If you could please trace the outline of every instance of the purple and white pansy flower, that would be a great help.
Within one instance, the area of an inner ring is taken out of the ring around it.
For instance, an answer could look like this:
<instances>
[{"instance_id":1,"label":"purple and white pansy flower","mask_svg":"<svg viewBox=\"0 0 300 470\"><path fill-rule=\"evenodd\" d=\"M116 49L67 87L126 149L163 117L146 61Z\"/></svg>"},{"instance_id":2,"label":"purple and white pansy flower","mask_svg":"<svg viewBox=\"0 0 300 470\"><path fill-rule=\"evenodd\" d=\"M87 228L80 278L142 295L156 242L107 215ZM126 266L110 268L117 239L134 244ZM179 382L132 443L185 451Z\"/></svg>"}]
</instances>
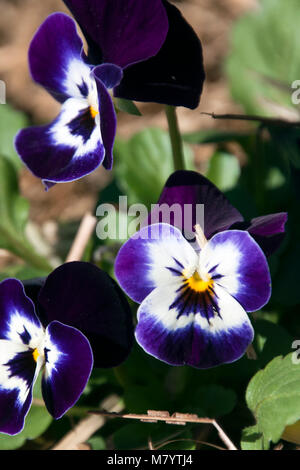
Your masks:
<instances>
[{"instance_id":1,"label":"purple and white pansy flower","mask_svg":"<svg viewBox=\"0 0 300 470\"><path fill-rule=\"evenodd\" d=\"M29 59L31 75L35 81L46 88L62 105L60 114L50 125L33 127L21 130L17 136L15 144L20 157L33 174L42 179L47 189L54 184L76 180L94 171L102 163L107 170L112 168L112 151L116 128L116 117L109 90L118 84L122 77L122 69L114 64L104 64L94 68L82 59L83 42L77 33L74 20L62 13L55 13L46 19L33 39L29 51Z\"/></svg>"},{"instance_id":2,"label":"purple and white pansy flower","mask_svg":"<svg viewBox=\"0 0 300 470\"><path fill-rule=\"evenodd\" d=\"M222 192L210 181L198 172L186 170L180 170L173 173L168 179L163 189L158 202L143 225L162 222L171 224L180 229L189 241L193 241L193 229L196 224L203 225L205 237L209 239L216 233L226 230L246 230L257 242L267 256L271 255L279 248L285 237L285 227L288 217L286 212L265 215L254 218L249 221L245 220L242 214L233 206ZM163 207L180 209L175 216L172 210L164 212ZM203 207L203 212L196 209L201 206ZM167 220L164 214L168 215ZM200 219L203 213L203 220Z\"/></svg>"},{"instance_id":3,"label":"purple and white pansy flower","mask_svg":"<svg viewBox=\"0 0 300 470\"><path fill-rule=\"evenodd\" d=\"M84 50L82 41L77 32L74 20L66 14L54 13L47 18L34 36L29 49L29 66L33 80L45 88L62 106L59 116L49 125L37 126L21 130L16 137L15 145L20 158L32 173L42 179L47 190L56 183L73 181L91 173L101 164L110 171L113 164L113 147L116 131L116 115L112 96L140 101L149 101L195 108L199 103L205 77L201 44L196 34L182 16L178 9L164 0L114 0L113 6L111 0L65 0L81 28L88 45L87 54ZM178 50L185 50L179 55Z\"/></svg>"},{"instance_id":4,"label":"purple and white pansy flower","mask_svg":"<svg viewBox=\"0 0 300 470\"><path fill-rule=\"evenodd\" d=\"M78 400L84 389L89 378L93 364L93 355L89 342L81 332L73 327L65 325L57 321L51 321L45 329L36 314L33 302L25 295L24 288L21 282L15 279L8 279L0 283L0 432L15 435L23 429L25 418L31 406L33 387L41 370L43 370L42 383L42 394L49 413L56 419L60 418Z\"/></svg>"},{"instance_id":5,"label":"purple and white pansy flower","mask_svg":"<svg viewBox=\"0 0 300 470\"><path fill-rule=\"evenodd\" d=\"M20 282L16 279L8 279L0 283L0 432L14 435L21 431L32 401L33 387L40 372L42 372L42 394L48 411L56 420L75 404L83 391L91 373L92 367L108 368L117 366L127 358L132 348L134 336L131 310L124 294L115 281L106 273L92 264L84 262L70 262L58 267L47 277Z\"/></svg>"},{"instance_id":6,"label":"purple and white pansy flower","mask_svg":"<svg viewBox=\"0 0 300 470\"><path fill-rule=\"evenodd\" d=\"M235 230L225 230L214 235L207 241L200 226L195 227L199 249L195 250L176 227L166 224L154 224L143 228L123 245L116 259L115 272L120 285L130 298L141 304L138 310L138 322L135 333L138 342L146 352L171 365L188 365L198 368L207 368L235 361L243 355L253 340L254 332L247 312L252 312L260 309L268 302L271 292L271 280L268 265L263 251L247 231Z\"/></svg>"}]
</instances>

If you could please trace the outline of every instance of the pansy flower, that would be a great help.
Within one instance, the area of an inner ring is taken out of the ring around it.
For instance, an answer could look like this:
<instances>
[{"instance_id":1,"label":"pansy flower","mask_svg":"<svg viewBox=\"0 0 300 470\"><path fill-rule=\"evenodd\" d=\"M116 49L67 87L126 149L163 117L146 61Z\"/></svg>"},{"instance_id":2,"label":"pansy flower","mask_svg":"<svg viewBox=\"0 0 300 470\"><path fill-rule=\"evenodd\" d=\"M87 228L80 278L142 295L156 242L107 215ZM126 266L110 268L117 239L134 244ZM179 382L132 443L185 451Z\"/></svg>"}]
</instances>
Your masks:
<instances>
[{"instance_id":1,"label":"pansy flower","mask_svg":"<svg viewBox=\"0 0 300 470\"><path fill-rule=\"evenodd\" d=\"M207 241L200 227L195 228L199 249L195 250L183 236L180 230L168 224L154 224L143 228L125 243L120 250L116 260L115 270L118 281L130 298L141 304L137 313L138 322L135 335L138 342L146 352L171 365L188 365L198 368L207 368L235 361L243 355L253 340L254 332L247 312L252 312L261 308L268 302L271 292L271 279L265 255L259 246L247 231L235 230L225 230L214 235Z\"/></svg>"},{"instance_id":2,"label":"pansy flower","mask_svg":"<svg viewBox=\"0 0 300 470\"><path fill-rule=\"evenodd\" d=\"M55 13L46 19L32 40L29 51L29 59L31 75L36 82L44 86L62 105L60 114L50 125L31 127L20 131L16 138L16 148L22 160L32 173L43 180L44 185L48 189L56 183L72 181L80 178L94 171L101 163L109 170L112 166L112 150L116 129L116 120L115 113L109 90L119 83L122 77L122 70L118 66L111 64L104 64L94 68L83 60L81 56L83 44L77 33L75 22L65 14Z\"/></svg>"},{"instance_id":3,"label":"pansy flower","mask_svg":"<svg viewBox=\"0 0 300 470\"><path fill-rule=\"evenodd\" d=\"M209 239L215 234L222 231L235 229L248 231L257 242L267 256L271 255L278 249L284 238L285 234L285 225L287 221L287 212L271 214L254 218L250 221L246 221L240 212L234 207L231 204L223 193L211 182L201 174L193 171L184 170L180 170L173 173L168 179L164 187L158 202L146 221L143 225L147 224L162 222L169 223L176 226L181 229L188 239L191 240L192 236L193 227L198 224L202 226L206 238ZM173 211L167 211L168 219L164 216L163 207L171 208L177 206L180 210L176 220ZM203 205L204 214L201 210L197 211L197 206ZM203 220L200 219L203 214Z\"/></svg>"},{"instance_id":4,"label":"pansy flower","mask_svg":"<svg viewBox=\"0 0 300 470\"><path fill-rule=\"evenodd\" d=\"M202 48L200 41L192 28L187 22L177 8L167 0L63 0L80 26L88 43L88 61L95 65L105 62L110 62L119 66L123 69L123 78L120 84L115 87L114 93L116 97L145 102L154 102L176 106L183 106L193 109L198 106L205 78Z\"/></svg>"},{"instance_id":5,"label":"pansy flower","mask_svg":"<svg viewBox=\"0 0 300 470\"><path fill-rule=\"evenodd\" d=\"M111 169L113 162L112 150L116 131L116 116L111 95L145 101L155 101L196 108L200 98L204 77L201 45L196 35L175 7L161 0L113 0L96 0L72 1L66 2L80 25L88 43L88 54L84 52L82 41L77 33L75 21L63 13L56 13L48 17L34 36L29 49L29 65L32 78L62 104L60 115L49 125L33 127L21 130L16 138L16 149L22 160L32 173L41 179L47 189L55 184L76 180L92 172L101 164L107 169ZM186 47L186 51L178 57L178 37L181 45Z\"/></svg>"},{"instance_id":6,"label":"pansy flower","mask_svg":"<svg viewBox=\"0 0 300 470\"><path fill-rule=\"evenodd\" d=\"M60 418L77 401L84 389L90 375L93 364L93 356L89 342L81 332L73 327L67 326L58 321L53 321L44 329L36 314L32 301L25 295L24 288L21 282L15 279L9 279L0 283L0 432L12 435L19 433L23 428L25 418L32 402L32 390L39 373L43 368L42 385L42 394L49 413L56 419Z\"/></svg>"},{"instance_id":7,"label":"pansy flower","mask_svg":"<svg viewBox=\"0 0 300 470\"><path fill-rule=\"evenodd\" d=\"M127 358L133 343L133 328L131 312L126 298L114 280L95 266L88 263L74 262L65 264L58 268L45 279L37 279L21 282L15 279L9 279L0 283L0 432L13 435L21 431L32 401L32 389L40 371L42 371L42 394L49 413L56 419L60 418L78 399L83 391L91 373L92 367L115 367Z\"/></svg>"}]
</instances>

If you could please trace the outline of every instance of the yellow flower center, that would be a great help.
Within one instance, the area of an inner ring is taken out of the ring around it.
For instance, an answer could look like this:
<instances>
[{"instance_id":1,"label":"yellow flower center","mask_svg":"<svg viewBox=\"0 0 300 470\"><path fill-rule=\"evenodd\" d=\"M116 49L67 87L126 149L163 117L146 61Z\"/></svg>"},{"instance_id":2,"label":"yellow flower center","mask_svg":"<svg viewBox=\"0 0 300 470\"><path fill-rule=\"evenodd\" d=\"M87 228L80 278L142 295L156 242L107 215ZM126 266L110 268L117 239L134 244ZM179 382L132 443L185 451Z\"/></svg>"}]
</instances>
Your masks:
<instances>
[{"instance_id":1,"label":"yellow flower center","mask_svg":"<svg viewBox=\"0 0 300 470\"><path fill-rule=\"evenodd\" d=\"M195 271L193 275L191 277L187 278L187 276L185 276L185 271L183 271L183 275L186 277L186 282L189 288L197 292L204 292L213 287L214 282L211 278L211 277L207 275L205 280L202 278L198 272L199 271Z\"/></svg>"},{"instance_id":2,"label":"yellow flower center","mask_svg":"<svg viewBox=\"0 0 300 470\"><path fill-rule=\"evenodd\" d=\"M90 106L90 112L93 119L95 119L95 117L99 114L99 110L96 108L92 106Z\"/></svg>"},{"instance_id":3,"label":"yellow flower center","mask_svg":"<svg viewBox=\"0 0 300 470\"><path fill-rule=\"evenodd\" d=\"M34 361L37 362L37 360L40 354L39 353L36 347L33 351L33 353L32 353Z\"/></svg>"}]
</instances>

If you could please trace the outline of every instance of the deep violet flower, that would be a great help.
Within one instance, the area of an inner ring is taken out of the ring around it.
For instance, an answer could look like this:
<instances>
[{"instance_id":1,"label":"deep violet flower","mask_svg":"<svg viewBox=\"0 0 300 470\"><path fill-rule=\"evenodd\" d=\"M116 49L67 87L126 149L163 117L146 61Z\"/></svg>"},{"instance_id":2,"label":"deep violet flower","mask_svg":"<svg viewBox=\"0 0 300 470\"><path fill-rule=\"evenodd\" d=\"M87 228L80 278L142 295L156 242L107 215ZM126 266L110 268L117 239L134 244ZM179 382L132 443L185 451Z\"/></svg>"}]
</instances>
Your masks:
<instances>
[{"instance_id":1,"label":"deep violet flower","mask_svg":"<svg viewBox=\"0 0 300 470\"><path fill-rule=\"evenodd\" d=\"M24 163L34 175L42 179L47 190L56 183L72 181L91 173L102 163L106 169L111 169L113 162L112 150L116 131L116 117L111 95L143 101L155 101L194 108L199 104L204 78L201 44L196 35L174 6L161 0L85 0L65 1L80 25L88 43L88 55L84 53L82 41L77 33L75 22L68 16L62 13L55 13L46 19L32 40L29 51L29 62L32 78L50 92L62 105L60 115L49 125L22 129L16 137L16 149ZM181 47L185 49L183 53L177 54Z\"/></svg>"},{"instance_id":2,"label":"deep violet flower","mask_svg":"<svg viewBox=\"0 0 300 470\"><path fill-rule=\"evenodd\" d=\"M120 84L115 87L114 96L139 101L147 101L178 106L183 106L193 109L198 106L205 77L202 49L200 41L190 25L186 21L178 9L172 4L165 0L64 0L80 26L88 43L88 61L95 65L108 62L118 65L123 69L123 78Z\"/></svg>"},{"instance_id":3,"label":"deep violet flower","mask_svg":"<svg viewBox=\"0 0 300 470\"><path fill-rule=\"evenodd\" d=\"M83 60L81 56L83 44L77 33L75 22L65 14L55 13L46 19L32 40L29 51L29 59L31 74L34 80L45 87L62 105L60 114L50 125L33 127L21 130L17 135L15 144L19 155L25 164L34 175L42 179L47 190L56 183L72 181L80 178L94 171L101 163L109 170L112 166L112 151L116 128L116 120L114 108L109 92L121 80L122 74L120 67L110 64L104 64L94 68Z\"/></svg>"},{"instance_id":4,"label":"deep violet flower","mask_svg":"<svg viewBox=\"0 0 300 470\"><path fill-rule=\"evenodd\" d=\"M180 170L173 173L167 180L155 209L150 214L147 224L161 222L171 223L184 231L185 227L184 215L185 205L189 205L192 209L188 226L190 230L197 224L201 225L201 221L197 217L196 205L204 204L204 219L202 228L207 239L209 239L215 234L221 231L235 229L248 231L257 242L268 257L278 249L284 238L285 234L285 224L287 220L287 213L283 212L257 217L249 221L245 221L241 213L234 207L230 203L226 197L215 185L202 175L194 171ZM164 204L171 208L174 204L180 205L182 217L175 221L174 215L171 211L169 220L164 220L163 211L159 211ZM191 233L185 234L190 237Z\"/></svg>"},{"instance_id":5,"label":"deep violet flower","mask_svg":"<svg viewBox=\"0 0 300 470\"><path fill-rule=\"evenodd\" d=\"M134 339L132 314L127 299L118 285L107 273L92 264L84 262L72 262L64 264L56 269L46 278L23 281L26 293L34 302L38 317L45 328L53 321L57 320L65 324L78 329L86 336L92 348L94 359L94 367L108 368L117 366L127 358L132 348Z\"/></svg>"},{"instance_id":6,"label":"deep violet flower","mask_svg":"<svg viewBox=\"0 0 300 470\"><path fill-rule=\"evenodd\" d=\"M23 428L25 419L32 402L32 392L34 384L41 370L43 369L42 384L42 394L49 413L56 419L60 418L78 399L83 391L88 380L93 366L93 357L91 348L88 341L80 331L72 327L65 325L58 321L51 321L45 330L35 312L34 305L30 299L25 295L22 283L15 279L9 279L0 283L0 432L12 435L19 433Z\"/></svg>"},{"instance_id":7,"label":"deep violet flower","mask_svg":"<svg viewBox=\"0 0 300 470\"><path fill-rule=\"evenodd\" d=\"M138 322L135 335L138 342L146 352L171 365L188 365L198 368L209 368L220 364L233 362L241 357L252 342L254 334L250 320L246 312L256 311L268 302L271 292L271 280L265 254L247 231L233 230L225 230L214 235L210 240L206 240L200 227L196 227L196 234L200 249L195 251L178 229L168 224L155 224L143 228L125 243L120 250L116 260L115 270L118 281L129 297L141 304L137 313Z\"/></svg>"}]
</instances>

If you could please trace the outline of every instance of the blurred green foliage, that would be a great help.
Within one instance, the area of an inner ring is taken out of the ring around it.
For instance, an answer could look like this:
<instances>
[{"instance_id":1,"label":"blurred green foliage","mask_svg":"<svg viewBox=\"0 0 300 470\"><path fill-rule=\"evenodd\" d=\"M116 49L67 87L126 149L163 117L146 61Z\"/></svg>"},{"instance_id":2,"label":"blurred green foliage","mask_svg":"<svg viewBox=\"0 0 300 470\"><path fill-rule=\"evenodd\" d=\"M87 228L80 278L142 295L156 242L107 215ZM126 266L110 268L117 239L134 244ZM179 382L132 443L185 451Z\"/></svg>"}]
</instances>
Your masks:
<instances>
[{"instance_id":1,"label":"blurred green foliage","mask_svg":"<svg viewBox=\"0 0 300 470\"><path fill-rule=\"evenodd\" d=\"M291 97L293 90L292 85L295 81L300 79L300 51L299 32L300 12L298 0L260 0L257 7L238 21L234 26L232 38L230 57L226 64L226 69L232 93L237 102L242 105L247 113L251 114L276 115L278 111L284 114L299 115L299 107L292 103Z\"/></svg>"}]
</instances>

